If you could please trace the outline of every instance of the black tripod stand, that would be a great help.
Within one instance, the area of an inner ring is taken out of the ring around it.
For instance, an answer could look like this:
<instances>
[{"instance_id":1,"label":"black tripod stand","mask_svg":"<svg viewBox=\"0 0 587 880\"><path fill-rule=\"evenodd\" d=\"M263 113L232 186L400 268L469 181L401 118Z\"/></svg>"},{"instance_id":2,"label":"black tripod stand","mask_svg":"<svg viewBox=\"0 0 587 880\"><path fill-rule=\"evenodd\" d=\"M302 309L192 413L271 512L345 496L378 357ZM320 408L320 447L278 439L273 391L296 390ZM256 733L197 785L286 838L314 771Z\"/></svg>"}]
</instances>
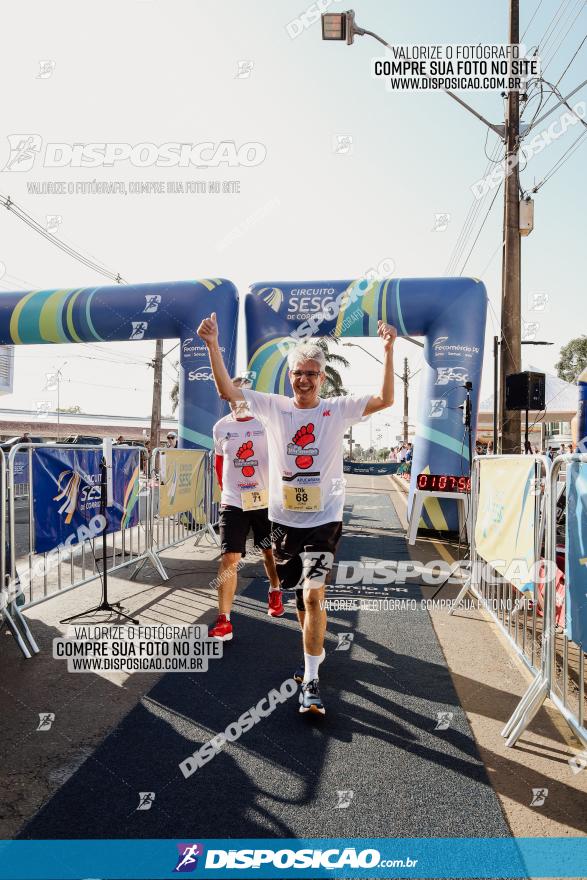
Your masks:
<instances>
[{"instance_id":1,"label":"black tripod stand","mask_svg":"<svg viewBox=\"0 0 587 880\"><path fill-rule=\"evenodd\" d=\"M102 590L102 595L100 604L80 613L61 620L62 625L100 611L114 613L118 616L124 618L134 624L139 625L139 620L131 617L124 612L120 602L110 603L108 597L107 546L107 464L106 459L103 455L100 465L100 512L104 523L102 535L102 570L101 574Z\"/></svg>"},{"instance_id":2,"label":"black tripod stand","mask_svg":"<svg viewBox=\"0 0 587 880\"><path fill-rule=\"evenodd\" d=\"M472 383L468 380L463 387L466 392L464 403L460 406L463 410L464 431L467 437L468 449L469 473L469 477L471 476L472 466L472 442L471 419L471 397ZM455 573L452 568L445 580L439 586L430 598L432 601ZM471 499L469 493L469 503L465 521L465 535L466 533L466 521L470 513ZM465 554L464 559L458 561L458 566L470 556L470 545ZM461 533L459 535L459 551L460 549Z\"/></svg>"}]
</instances>

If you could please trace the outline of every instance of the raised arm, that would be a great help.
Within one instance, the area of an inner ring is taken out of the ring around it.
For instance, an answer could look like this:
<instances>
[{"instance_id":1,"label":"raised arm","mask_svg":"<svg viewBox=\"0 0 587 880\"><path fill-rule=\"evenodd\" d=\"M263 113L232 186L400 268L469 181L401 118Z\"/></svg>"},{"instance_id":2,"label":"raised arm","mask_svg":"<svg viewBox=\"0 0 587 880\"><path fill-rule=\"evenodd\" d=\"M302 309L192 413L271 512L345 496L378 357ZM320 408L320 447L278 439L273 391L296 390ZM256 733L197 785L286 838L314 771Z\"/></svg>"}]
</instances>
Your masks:
<instances>
[{"instance_id":1,"label":"raised arm","mask_svg":"<svg viewBox=\"0 0 587 880\"><path fill-rule=\"evenodd\" d=\"M394 401L394 380L393 357L393 346L398 334L394 326L378 321L378 334L383 342L384 357L383 364L383 375L381 389L379 393L371 397L365 408L363 415L367 416L386 408L392 405Z\"/></svg>"},{"instance_id":2,"label":"raised arm","mask_svg":"<svg viewBox=\"0 0 587 880\"><path fill-rule=\"evenodd\" d=\"M205 342L208 352L213 375L218 392L223 399L233 402L245 400L242 390L234 385L224 363L218 340L218 329L216 317L216 313L213 312L210 317L203 320L197 330L197 335Z\"/></svg>"}]
</instances>

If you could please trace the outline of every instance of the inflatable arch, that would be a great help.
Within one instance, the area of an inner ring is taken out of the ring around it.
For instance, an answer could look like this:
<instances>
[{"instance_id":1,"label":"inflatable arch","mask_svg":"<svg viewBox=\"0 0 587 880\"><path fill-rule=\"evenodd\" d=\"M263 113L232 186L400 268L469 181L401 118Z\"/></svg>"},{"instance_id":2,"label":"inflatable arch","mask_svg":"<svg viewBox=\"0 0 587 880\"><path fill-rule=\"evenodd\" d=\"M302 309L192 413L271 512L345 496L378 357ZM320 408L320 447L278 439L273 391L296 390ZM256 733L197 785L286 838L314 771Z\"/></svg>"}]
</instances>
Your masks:
<instances>
[{"instance_id":1,"label":"inflatable arch","mask_svg":"<svg viewBox=\"0 0 587 880\"><path fill-rule=\"evenodd\" d=\"M212 426L227 410L226 404L219 399L212 377L206 348L195 333L201 320L213 311L217 313L220 341L227 366L232 375L235 365L238 315L238 295L235 287L230 281L219 279L199 280L83 288L0 293L0 344L26 345L48 343L79 343L180 338L180 352L179 445L183 447L212 448Z\"/></svg>"},{"instance_id":2,"label":"inflatable arch","mask_svg":"<svg viewBox=\"0 0 587 880\"><path fill-rule=\"evenodd\" d=\"M482 282L468 278L395 279L375 280L364 279L340 281L266 282L254 284L245 299L248 357L248 368L253 374L254 385L259 390L288 394L291 390L288 379L286 356L289 344L311 336L367 337L376 335L378 319L394 324L400 336L425 336L423 375L410 490L410 510L417 475L423 472L461 476L469 474L468 450L463 421L464 382L472 382L472 433L474 446L479 399L488 294ZM431 499L426 502L421 526L451 531L457 528L456 501ZM379 373L375 369L368 377L375 393L379 386Z\"/></svg>"}]
</instances>

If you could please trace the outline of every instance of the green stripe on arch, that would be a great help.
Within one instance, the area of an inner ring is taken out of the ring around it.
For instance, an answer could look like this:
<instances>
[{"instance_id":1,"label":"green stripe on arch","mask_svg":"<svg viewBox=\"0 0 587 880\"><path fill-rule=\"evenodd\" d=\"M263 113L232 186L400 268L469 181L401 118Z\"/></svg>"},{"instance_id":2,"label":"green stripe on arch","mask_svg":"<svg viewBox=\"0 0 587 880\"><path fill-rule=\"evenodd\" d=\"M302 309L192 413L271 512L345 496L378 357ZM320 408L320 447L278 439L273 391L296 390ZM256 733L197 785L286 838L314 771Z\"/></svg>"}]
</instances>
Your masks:
<instances>
[{"instance_id":1,"label":"green stripe on arch","mask_svg":"<svg viewBox=\"0 0 587 880\"><path fill-rule=\"evenodd\" d=\"M401 308L399 292L400 292L400 282L399 278L396 282L396 304L399 326L400 324L400 329L403 335L408 335L404 322L402 313Z\"/></svg>"},{"instance_id":2,"label":"green stripe on arch","mask_svg":"<svg viewBox=\"0 0 587 880\"><path fill-rule=\"evenodd\" d=\"M72 340L75 342L82 342L75 329L73 319L73 307L75 302L81 291L79 288L78 290L74 291L69 300L66 307L66 316L67 328Z\"/></svg>"},{"instance_id":3,"label":"green stripe on arch","mask_svg":"<svg viewBox=\"0 0 587 880\"><path fill-rule=\"evenodd\" d=\"M93 290L89 295L86 304L86 320L90 331L98 341L104 341L100 335L96 331L94 327L91 319L90 310L91 302L96 290Z\"/></svg>"},{"instance_id":4,"label":"green stripe on arch","mask_svg":"<svg viewBox=\"0 0 587 880\"><path fill-rule=\"evenodd\" d=\"M198 444L207 449L212 449L213 445L212 438L205 435L199 432L186 427L186 426L179 424L179 437Z\"/></svg>"},{"instance_id":5,"label":"green stripe on arch","mask_svg":"<svg viewBox=\"0 0 587 880\"><path fill-rule=\"evenodd\" d=\"M460 441L440 431L425 425L419 425L418 436L428 440L454 452L468 460L469 456L467 444L464 444Z\"/></svg>"}]
</instances>

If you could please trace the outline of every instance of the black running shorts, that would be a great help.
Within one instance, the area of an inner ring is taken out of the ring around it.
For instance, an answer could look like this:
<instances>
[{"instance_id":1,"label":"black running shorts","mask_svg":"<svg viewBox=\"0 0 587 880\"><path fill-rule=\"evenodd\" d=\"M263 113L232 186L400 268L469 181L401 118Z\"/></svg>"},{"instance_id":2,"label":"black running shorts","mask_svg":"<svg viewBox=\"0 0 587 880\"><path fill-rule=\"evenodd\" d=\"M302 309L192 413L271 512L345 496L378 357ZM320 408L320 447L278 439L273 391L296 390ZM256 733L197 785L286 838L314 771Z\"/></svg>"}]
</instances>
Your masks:
<instances>
[{"instance_id":1,"label":"black running shorts","mask_svg":"<svg viewBox=\"0 0 587 880\"><path fill-rule=\"evenodd\" d=\"M342 532L342 522L337 521L306 528L294 527L277 523L272 524L272 546L278 575L282 588L286 590L294 590L299 588L305 563L307 570L315 570L319 579L322 574L327 581Z\"/></svg>"},{"instance_id":2,"label":"black running shorts","mask_svg":"<svg viewBox=\"0 0 587 880\"><path fill-rule=\"evenodd\" d=\"M268 517L268 509L264 508L255 510L245 511L238 507L227 505L220 508L219 521L219 526L221 545L221 554L230 553L239 553L244 557L246 552L246 541L248 533L252 529L255 548L271 550L271 524Z\"/></svg>"}]
</instances>

